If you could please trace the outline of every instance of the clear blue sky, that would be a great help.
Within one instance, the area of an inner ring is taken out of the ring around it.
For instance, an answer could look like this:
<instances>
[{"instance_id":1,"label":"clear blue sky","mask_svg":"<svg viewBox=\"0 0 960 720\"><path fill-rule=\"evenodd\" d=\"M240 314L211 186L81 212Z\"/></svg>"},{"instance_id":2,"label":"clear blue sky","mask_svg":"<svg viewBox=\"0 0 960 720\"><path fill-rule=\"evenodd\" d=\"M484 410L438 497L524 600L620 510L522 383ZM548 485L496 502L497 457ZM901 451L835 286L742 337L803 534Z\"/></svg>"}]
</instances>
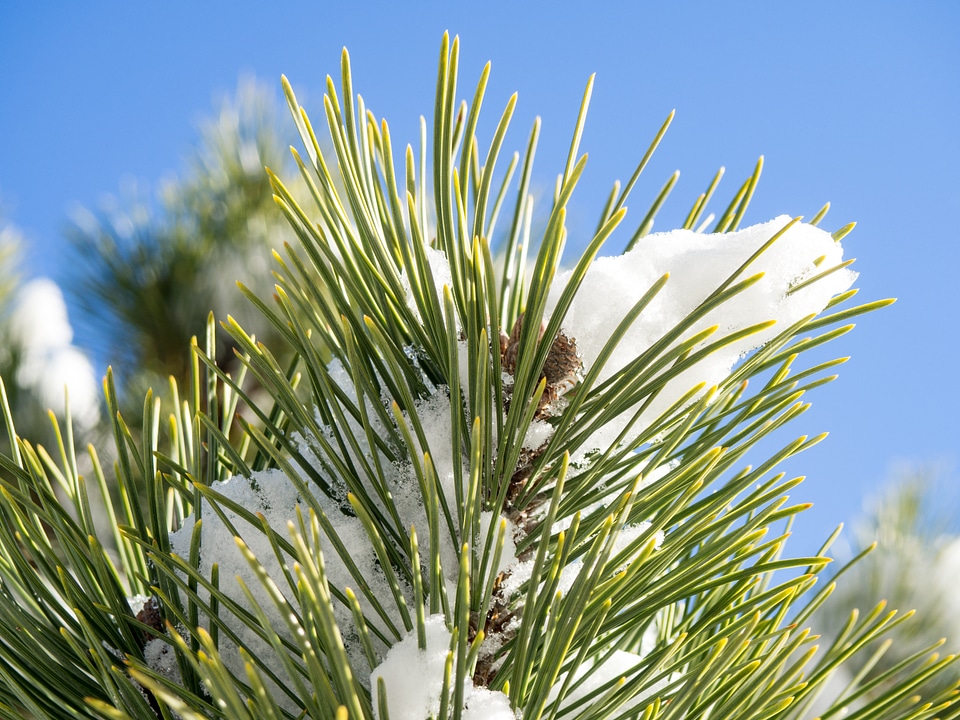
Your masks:
<instances>
[{"instance_id":1,"label":"clear blue sky","mask_svg":"<svg viewBox=\"0 0 960 720\"><path fill-rule=\"evenodd\" d=\"M859 227L845 242L848 256L857 256L862 299L897 296L896 306L866 319L832 351L853 356L838 382L814 395L814 408L793 426L793 434L831 431L828 441L790 464L790 473L809 475L793 498L817 503L798 525L795 551L812 550L837 522L851 519L897 461L946 462L958 480L957 357L958 231L960 208L960 4L846 2L614 3L340 3L5 3L0 12L0 205L29 238L28 273L62 279L69 274L62 235L71 204L95 205L127 176L149 184L183 170L182 159L196 137L196 123L246 74L276 84L285 72L310 112L320 116L324 77L337 74L341 46L351 50L356 88L376 115L388 118L396 146L416 141L419 114L430 117L440 36L447 29L461 37L461 94L468 99L485 60L493 61L485 108L489 128L512 91L520 93L508 149L520 149L535 115L544 118L536 181L546 188L562 166L584 84L593 71L598 75L583 145L591 157L570 217L573 234L590 229L613 180L627 178L668 111L676 107L677 120L633 196L638 211L676 168L681 179L655 229L665 230L678 223L719 166L728 168L718 199L726 200L762 153L766 160L763 178L747 219L748 225L785 213L810 217L827 199L834 204L825 226L832 229L855 219Z\"/></svg>"}]
</instances>

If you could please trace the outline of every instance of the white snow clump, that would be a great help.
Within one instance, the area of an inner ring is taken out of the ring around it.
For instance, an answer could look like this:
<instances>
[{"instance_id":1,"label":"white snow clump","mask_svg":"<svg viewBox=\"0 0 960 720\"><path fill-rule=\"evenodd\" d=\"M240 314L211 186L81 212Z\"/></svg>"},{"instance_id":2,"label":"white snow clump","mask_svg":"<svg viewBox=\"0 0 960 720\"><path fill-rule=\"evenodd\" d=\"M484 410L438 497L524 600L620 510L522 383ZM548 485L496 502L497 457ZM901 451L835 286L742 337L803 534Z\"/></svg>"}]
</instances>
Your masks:
<instances>
[{"instance_id":1,"label":"white snow clump","mask_svg":"<svg viewBox=\"0 0 960 720\"><path fill-rule=\"evenodd\" d=\"M561 325L568 336L575 338L584 363L584 372L588 371L619 323L664 273L671 274L665 285L627 331L598 377L600 383L628 365L690 314L792 219L785 216L732 233L702 234L686 229L648 235L632 250L620 256L599 258L592 263ZM791 292L792 287L843 262L843 247L827 232L808 224L796 223L737 276L737 282L763 271L764 276L752 286L713 309L682 335L680 341L716 324L719 329L698 348L734 332L773 319L777 324L718 350L670 381L631 430L634 438L685 393L701 382L708 388L724 380L738 360L806 316L821 313L832 298L850 287L858 275L844 268ZM595 434L585 451L608 448L632 415L631 410ZM548 300L547 311L551 314L570 276L569 272L557 275Z\"/></svg>"},{"instance_id":2,"label":"white snow clump","mask_svg":"<svg viewBox=\"0 0 960 720\"><path fill-rule=\"evenodd\" d=\"M416 630L409 633L399 642L393 645L382 663L373 670L370 676L370 684L374 691L373 704L375 717L379 720L377 679L383 678L386 688L386 697L390 720L418 720L438 716L446 658L450 650L451 636L442 615L430 615L425 620L426 649L419 650ZM475 686L468 677L464 691L463 720L516 720L517 716L510 707L509 699L504 693Z\"/></svg>"},{"instance_id":3,"label":"white snow clump","mask_svg":"<svg viewBox=\"0 0 960 720\"><path fill-rule=\"evenodd\" d=\"M37 278L25 284L18 292L16 304L10 319L11 337L23 353L15 378L20 387L34 391L43 407L52 409L61 418L65 414L64 387L68 388L72 418L78 427L85 430L94 427L100 416L99 387L92 364L83 352L72 344L73 330L68 320L67 309L61 290L55 282L46 278Z\"/></svg>"}]
</instances>

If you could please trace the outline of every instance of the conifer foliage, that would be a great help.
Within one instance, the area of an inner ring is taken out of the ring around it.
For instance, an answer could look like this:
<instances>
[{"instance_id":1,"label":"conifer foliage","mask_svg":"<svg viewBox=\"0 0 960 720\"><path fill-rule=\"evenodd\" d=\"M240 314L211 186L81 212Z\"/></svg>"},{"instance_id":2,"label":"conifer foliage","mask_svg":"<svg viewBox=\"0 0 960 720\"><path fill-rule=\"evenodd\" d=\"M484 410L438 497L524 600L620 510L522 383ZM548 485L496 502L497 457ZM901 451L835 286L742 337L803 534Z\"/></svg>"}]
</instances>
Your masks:
<instances>
[{"instance_id":1,"label":"conifer foliage","mask_svg":"<svg viewBox=\"0 0 960 720\"><path fill-rule=\"evenodd\" d=\"M136 437L119 411L111 373L104 382L116 443L116 503L93 447L88 448L90 472L82 476L68 420L51 452L21 441L0 462L0 716L46 718L590 718L803 718L826 706L824 717L934 718L958 713L953 687L920 698L915 690L953 661L924 650L898 664L896 685L879 676L818 699L839 666L902 617L882 606L855 613L837 638L819 649L805 622L832 589L815 587L826 557L789 558L784 543L790 522L805 506L787 500L800 481L777 472L777 464L821 440L785 437L773 454L753 457L807 407L805 393L830 381L840 360L804 364L805 353L847 333L850 319L888 303L851 304L853 279L839 242L850 226L831 234L788 217L740 230L760 165L717 218L706 213L719 174L676 233L648 234L671 184L637 223L626 229L626 198L668 125L669 118L627 184L614 189L581 258L564 258L567 205L587 160L578 149L591 89L589 84L542 235L533 238L530 183L539 125L535 125L524 153L504 163L499 155L516 98L509 99L486 151L475 134L490 66L484 67L471 105L457 101L458 41L443 37L431 140L397 155L389 131L355 95L345 50L339 91L329 77L323 106L332 152L321 152L321 133L283 83L306 153L293 152L313 202L300 204L275 176L273 190L297 240L278 252L274 298L247 293L287 345L267 348L229 317L223 322L243 368L233 377L217 363L217 323L192 348L192 382L182 390L172 383L168 403L148 392Z\"/></svg>"}]
</instances>

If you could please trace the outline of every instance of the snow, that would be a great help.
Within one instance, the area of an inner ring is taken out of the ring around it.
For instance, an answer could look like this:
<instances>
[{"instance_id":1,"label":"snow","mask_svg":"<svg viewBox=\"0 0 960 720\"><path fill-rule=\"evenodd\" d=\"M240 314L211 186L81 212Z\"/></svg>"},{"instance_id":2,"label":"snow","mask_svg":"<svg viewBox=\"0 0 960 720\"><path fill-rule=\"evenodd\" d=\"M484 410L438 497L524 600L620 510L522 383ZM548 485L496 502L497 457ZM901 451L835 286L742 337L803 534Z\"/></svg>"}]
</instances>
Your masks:
<instances>
[{"instance_id":1,"label":"snow","mask_svg":"<svg viewBox=\"0 0 960 720\"><path fill-rule=\"evenodd\" d=\"M939 577L940 593L945 605L941 614L944 618L951 618L949 625L951 631L949 637L950 645L949 650L954 653L960 646L960 598L956 591L955 579L960 576L960 537L953 537L937 552L936 563L940 570L936 575Z\"/></svg>"},{"instance_id":2,"label":"snow","mask_svg":"<svg viewBox=\"0 0 960 720\"><path fill-rule=\"evenodd\" d=\"M600 383L628 365L685 318L744 264L751 255L791 220L785 215L733 233L704 234L683 230L648 235L631 251L620 256L598 258L591 266L561 326L576 342L588 372L618 324L663 274L671 274L664 287L633 324L600 373ZM763 271L763 279L713 310L685 332L680 341L716 324L718 331L697 348L743 328L773 319L776 325L719 350L669 382L632 430L633 438L690 389L702 382L708 388L722 381L741 357L808 315L821 312L833 296L850 288L857 274L844 268L792 293L788 291L796 284L843 262L843 248L829 233L808 224L796 223L736 277L738 281ZM627 412L596 434L582 451L607 448L625 426L632 413ZM551 314L571 274L564 273L556 277L546 306Z\"/></svg>"},{"instance_id":3,"label":"snow","mask_svg":"<svg viewBox=\"0 0 960 720\"><path fill-rule=\"evenodd\" d=\"M479 542L484 543L492 522L505 523L504 543L498 565L492 572L496 575L504 571L510 570L516 563L516 552L515 535L518 531L512 522L489 511L482 511L480 515L480 523ZM494 528L493 542L495 542L498 528Z\"/></svg>"},{"instance_id":4,"label":"snow","mask_svg":"<svg viewBox=\"0 0 960 720\"><path fill-rule=\"evenodd\" d=\"M519 594L523 586L531 577L534 564L534 559L520 561L514 557L508 560L503 558L500 563L511 573L503 583L504 591L508 596ZM624 526L613 542L611 558L615 557L643 534L651 526L647 521L635 524ZM583 568L583 560L577 559L562 568L556 589L565 595L569 592ZM558 532L570 524L570 519L566 518L553 526L553 533ZM662 530L654 534L654 548L659 549L664 539ZM617 573L624 568L627 562L616 568L608 568L604 571L609 574L612 570ZM505 547L504 556L508 548Z\"/></svg>"},{"instance_id":5,"label":"snow","mask_svg":"<svg viewBox=\"0 0 960 720\"><path fill-rule=\"evenodd\" d=\"M655 648L657 640L657 626L652 622L646 629L642 637L639 653L616 650L602 656L602 661L585 663L576 670L567 692L561 701L557 717L566 720L581 716L592 703L603 697L603 692L587 701L586 697L606 685L608 690L612 683L622 680L630 682L642 667L641 662L645 656ZM641 708L664 688L679 677L677 672L653 684L644 686L642 692L636 693L617 709L617 717ZM548 698L548 705L556 701L567 678L567 673L561 673L556 680Z\"/></svg>"},{"instance_id":6,"label":"snow","mask_svg":"<svg viewBox=\"0 0 960 720\"><path fill-rule=\"evenodd\" d=\"M233 578L242 579L278 633L286 627L283 615L262 587L236 545L230 526L234 527L283 593L290 599L285 573L292 559L279 559L263 531L247 524L237 513L223 507L228 525L213 510L204 505L199 571L208 577L213 563L220 565L221 589L248 611L253 608ZM329 585L336 589L357 588L360 580L370 587L396 627L403 629L401 615L392 600L392 593L373 548L359 519L342 511L346 498L346 484L337 482L342 496L332 499L318 492L316 498L339 540L345 545L357 570L356 576L331 545L324 544L324 566ZM296 517L296 505L302 501L294 483L280 470L272 469L253 473L251 478L236 476L214 484L212 489L252 513L261 513L273 529L285 536L287 523ZM417 413L429 444L417 452L430 450L442 491L455 514L454 463L450 430L450 404L444 388L417 404ZM410 461L394 467L381 458L393 488L393 499L407 532L412 524L420 533L421 547L425 547L428 524L418 484ZM367 661L349 609L339 602L334 602L334 611L352 667L363 667ZM233 622L244 646L281 677L285 671L279 660L272 660L275 651L248 628ZM440 524L443 567L452 592L458 572L457 543L451 538L444 520ZM170 537L172 552L188 558L194 521L191 516ZM243 662L233 641L221 634L220 651L226 666L239 677L244 677ZM298 450L329 478L329 468L320 463L318 444L309 437L297 436ZM333 361L328 369L333 380L356 402L356 393L348 374L339 361ZM362 427L351 418L345 432L352 432L359 443L360 455L370 456L374 452L366 443ZM355 593L369 622L379 621L375 610L361 591ZM389 649L374 638L374 648L383 655ZM404 588L408 604L413 602L412 588ZM294 710L288 701L280 704L287 709ZM157 655L156 662L163 663L166 657ZM286 698L277 691L276 695L282 702Z\"/></svg>"},{"instance_id":7,"label":"snow","mask_svg":"<svg viewBox=\"0 0 960 720\"><path fill-rule=\"evenodd\" d=\"M452 287L453 285L451 269L444 253L427 245L423 249L430 268L434 284L434 290L437 296L441 309L443 306L443 286ZM417 319L422 319L413 291L410 278L403 272L400 277L402 286L405 290L408 307L412 310Z\"/></svg>"},{"instance_id":8,"label":"snow","mask_svg":"<svg viewBox=\"0 0 960 720\"><path fill-rule=\"evenodd\" d=\"M531 423L527 430L523 440L523 448L532 450L536 450L544 446L554 433L555 427L551 424L543 420L534 419Z\"/></svg>"},{"instance_id":9,"label":"snow","mask_svg":"<svg viewBox=\"0 0 960 720\"><path fill-rule=\"evenodd\" d=\"M18 294L17 310L11 319L11 325L14 333L28 343L32 348L39 349L57 348L69 345L73 338L73 331L67 316L67 312L62 293L59 288L53 281L46 278L39 278L25 284Z\"/></svg>"},{"instance_id":10,"label":"snow","mask_svg":"<svg viewBox=\"0 0 960 720\"><path fill-rule=\"evenodd\" d=\"M430 615L425 620L426 649L419 650L416 630L408 634L391 648L383 662L374 669L370 676L370 684L374 691L373 705L375 718L379 719L377 680L382 678L385 682L387 706L390 720L418 720L438 716L446 661L451 647L451 634L442 615ZM519 716L511 710L508 697L503 693L476 686L468 679L464 687L463 720L516 720Z\"/></svg>"},{"instance_id":11,"label":"snow","mask_svg":"<svg viewBox=\"0 0 960 720\"><path fill-rule=\"evenodd\" d=\"M72 418L79 429L88 430L96 424L100 416L100 391L92 363L78 348L72 345L73 331L68 319L66 304L59 286L48 278L36 278L19 289L16 305L10 318L10 330L14 343L18 345L23 354L17 372L16 381L21 387L34 391L43 407L52 409L61 418L65 412L64 388L68 388Z\"/></svg>"},{"instance_id":12,"label":"snow","mask_svg":"<svg viewBox=\"0 0 960 720\"><path fill-rule=\"evenodd\" d=\"M154 638L147 642L143 650L145 662L149 667L172 683L178 684L182 681L175 653L169 642L159 638Z\"/></svg>"},{"instance_id":13,"label":"snow","mask_svg":"<svg viewBox=\"0 0 960 720\"><path fill-rule=\"evenodd\" d=\"M204 506L199 571L209 578L213 563L219 564L222 590L249 611L252 607L233 578L241 578L271 621L272 627L278 631L286 626L285 620L237 547L233 534L211 508ZM272 469L256 473L251 480L239 476L214 484L213 489L254 513L261 512L277 532L284 533L287 521L293 519L295 507L299 499L296 489L282 471ZM251 528L236 513L225 509L225 515L280 589L285 589L284 571L267 538L261 531ZM241 622L230 622L232 627L248 650L283 678L283 667L270 645L258 637L254 631ZM219 648L225 665L239 678L245 678L244 666L235 642L225 634L221 634ZM191 537L195 523L192 516L185 520L181 528L170 535L171 551L184 558L189 557ZM158 649L146 657L147 661L156 672L167 673L169 657ZM286 698L269 679L264 680L284 708L293 710ZM209 593L201 590L201 598L208 601ZM201 617L200 625L210 622Z\"/></svg>"}]
</instances>

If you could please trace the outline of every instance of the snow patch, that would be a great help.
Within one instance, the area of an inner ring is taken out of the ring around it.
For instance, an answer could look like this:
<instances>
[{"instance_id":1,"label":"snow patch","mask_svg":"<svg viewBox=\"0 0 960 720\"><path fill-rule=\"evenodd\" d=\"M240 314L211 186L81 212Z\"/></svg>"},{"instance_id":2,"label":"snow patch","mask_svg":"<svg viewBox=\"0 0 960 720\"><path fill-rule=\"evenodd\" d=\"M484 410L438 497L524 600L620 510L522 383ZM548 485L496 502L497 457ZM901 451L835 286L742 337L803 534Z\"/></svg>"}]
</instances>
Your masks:
<instances>
[{"instance_id":1,"label":"snow patch","mask_svg":"<svg viewBox=\"0 0 960 720\"><path fill-rule=\"evenodd\" d=\"M391 648L383 662L374 669L370 676L370 686L374 689L373 705L375 718L380 719L378 679L383 679L386 689L386 699L390 720L422 720L428 717L436 717L439 712L445 665L451 645L451 634L442 615L430 615L425 620L426 649L419 649L416 629L408 634ZM508 696L503 693L475 686L469 678L465 681L462 719L467 720L515 720L519 717L510 707Z\"/></svg>"},{"instance_id":2,"label":"snow patch","mask_svg":"<svg viewBox=\"0 0 960 720\"><path fill-rule=\"evenodd\" d=\"M714 352L669 382L631 430L630 439L636 437L686 392L701 382L708 388L721 382L741 357L767 342L804 317L821 312L835 295L850 288L857 274L844 268L794 291L799 284L843 262L843 248L829 233L808 224L796 223L744 269L739 270L758 249L791 221L786 215L773 220L732 233L701 234L686 229L652 234L642 239L636 248L620 256L599 258L592 263L561 325L568 335L575 338L587 372L622 319L664 273L670 273L669 280L626 333L599 374L598 383L612 377L666 335L734 274L738 282L763 271L764 277L749 288L711 310L684 333L679 342L715 324L719 330L693 351L725 336L763 321L776 320L776 325ZM582 452L610 447L633 413L629 410L594 435ZM570 277L570 272L559 274L552 286L547 306L548 314L552 313Z\"/></svg>"},{"instance_id":3,"label":"snow patch","mask_svg":"<svg viewBox=\"0 0 960 720\"><path fill-rule=\"evenodd\" d=\"M22 387L34 391L43 407L53 409L58 416L63 417L65 413L64 388L68 389L72 419L81 430L90 430L100 419L100 391L92 364L85 354L72 344L73 330L69 322L66 304L59 286L48 278L37 278L25 284L18 292L16 305L10 318L10 329L14 343L19 347L22 353L16 376L17 383Z\"/></svg>"}]
</instances>

